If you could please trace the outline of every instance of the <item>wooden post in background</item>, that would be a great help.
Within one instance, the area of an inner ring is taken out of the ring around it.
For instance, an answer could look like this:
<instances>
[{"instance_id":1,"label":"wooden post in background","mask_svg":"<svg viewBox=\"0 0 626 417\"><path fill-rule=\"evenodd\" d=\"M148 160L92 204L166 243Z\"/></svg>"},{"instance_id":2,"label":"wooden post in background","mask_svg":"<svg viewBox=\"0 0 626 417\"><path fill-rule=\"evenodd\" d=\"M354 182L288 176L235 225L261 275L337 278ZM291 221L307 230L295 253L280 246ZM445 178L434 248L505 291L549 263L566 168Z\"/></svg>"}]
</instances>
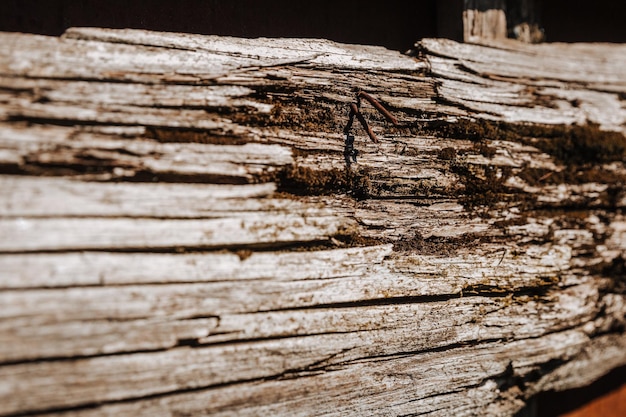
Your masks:
<instances>
[{"instance_id":1,"label":"wooden post in background","mask_svg":"<svg viewBox=\"0 0 626 417\"><path fill-rule=\"evenodd\" d=\"M506 14L505 16L506 5L504 0L465 0L465 5L463 13L464 39L465 42L480 42L481 40L504 39L507 37L506 23Z\"/></svg>"},{"instance_id":2,"label":"wooden post in background","mask_svg":"<svg viewBox=\"0 0 626 417\"><path fill-rule=\"evenodd\" d=\"M463 12L463 41L479 43L488 40L500 40L508 38L513 38L526 43L538 43L544 39L544 34L538 23L539 17L538 8L535 0L465 0Z\"/></svg>"}]
</instances>

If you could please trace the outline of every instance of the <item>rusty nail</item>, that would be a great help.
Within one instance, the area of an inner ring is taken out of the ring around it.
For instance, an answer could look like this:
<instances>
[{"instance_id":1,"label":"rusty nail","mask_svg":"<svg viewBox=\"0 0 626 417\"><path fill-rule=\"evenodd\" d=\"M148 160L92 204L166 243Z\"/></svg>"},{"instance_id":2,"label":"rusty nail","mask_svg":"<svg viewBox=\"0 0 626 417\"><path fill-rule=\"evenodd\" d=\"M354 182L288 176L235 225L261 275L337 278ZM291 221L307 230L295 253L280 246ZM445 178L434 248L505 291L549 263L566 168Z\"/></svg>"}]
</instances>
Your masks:
<instances>
[{"instance_id":1,"label":"rusty nail","mask_svg":"<svg viewBox=\"0 0 626 417\"><path fill-rule=\"evenodd\" d=\"M391 122L395 125L399 125L397 119L380 103L374 98L366 92L361 91L358 93L358 97L362 97L372 104L380 113L384 115L387 120Z\"/></svg>"}]
</instances>

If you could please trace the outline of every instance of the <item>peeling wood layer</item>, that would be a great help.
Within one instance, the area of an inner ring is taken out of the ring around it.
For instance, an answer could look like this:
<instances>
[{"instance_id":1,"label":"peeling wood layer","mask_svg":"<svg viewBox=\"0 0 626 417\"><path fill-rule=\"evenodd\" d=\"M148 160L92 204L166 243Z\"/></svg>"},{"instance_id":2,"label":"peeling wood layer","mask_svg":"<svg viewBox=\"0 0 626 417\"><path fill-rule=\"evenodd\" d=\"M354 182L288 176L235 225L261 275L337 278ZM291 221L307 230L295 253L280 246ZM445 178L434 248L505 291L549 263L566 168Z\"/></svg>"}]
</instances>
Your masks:
<instances>
[{"instance_id":1,"label":"peeling wood layer","mask_svg":"<svg viewBox=\"0 0 626 417\"><path fill-rule=\"evenodd\" d=\"M426 38L407 56L376 47L299 39L245 39L126 30L73 28L60 38L0 33L0 315L0 416L39 414L64 416L131 415L514 415L536 393L582 386L626 363L625 311L626 183L625 46L500 43L480 46ZM381 143L372 143L362 129L356 129L357 162L346 168L343 130L359 88L377 98L399 121L393 125L367 103L360 108Z\"/></svg>"}]
</instances>

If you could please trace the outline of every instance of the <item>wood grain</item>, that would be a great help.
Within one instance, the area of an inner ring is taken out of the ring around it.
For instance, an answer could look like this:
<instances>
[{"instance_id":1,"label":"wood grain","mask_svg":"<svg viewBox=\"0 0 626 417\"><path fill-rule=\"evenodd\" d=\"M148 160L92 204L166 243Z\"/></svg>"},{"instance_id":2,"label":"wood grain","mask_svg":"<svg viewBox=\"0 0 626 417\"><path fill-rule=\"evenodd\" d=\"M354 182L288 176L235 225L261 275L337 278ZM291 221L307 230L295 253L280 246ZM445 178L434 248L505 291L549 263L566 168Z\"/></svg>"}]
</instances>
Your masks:
<instances>
[{"instance_id":1,"label":"wood grain","mask_svg":"<svg viewBox=\"0 0 626 417\"><path fill-rule=\"evenodd\" d=\"M408 55L376 47L307 39L250 39L93 28L72 28L59 38L0 32L0 416L39 415L74 416L149 415L514 415L537 393L583 386L626 363L624 263L626 247L626 170L624 45L488 43L475 45L425 38ZM395 126L365 100L360 110L381 143L372 143L361 128L354 128L357 162L346 168L343 130L360 89L375 98L398 120Z\"/></svg>"}]
</instances>

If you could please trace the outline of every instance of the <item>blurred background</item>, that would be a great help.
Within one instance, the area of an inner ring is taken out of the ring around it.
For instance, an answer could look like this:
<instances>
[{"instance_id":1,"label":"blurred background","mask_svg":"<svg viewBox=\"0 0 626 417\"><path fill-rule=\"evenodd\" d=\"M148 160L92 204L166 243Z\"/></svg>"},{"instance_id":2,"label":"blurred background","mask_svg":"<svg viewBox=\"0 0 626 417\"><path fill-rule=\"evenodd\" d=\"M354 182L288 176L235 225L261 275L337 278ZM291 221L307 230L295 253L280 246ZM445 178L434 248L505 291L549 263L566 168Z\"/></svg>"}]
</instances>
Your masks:
<instances>
[{"instance_id":1,"label":"blurred background","mask_svg":"<svg viewBox=\"0 0 626 417\"><path fill-rule=\"evenodd\" d=\"M115 28L132 28L245 37L303 37L324 38L341 42L380 45L403 52L412 47L415 41L425 37L443 37L461 40L462 31L460 18L465 0L424 0L420 1L382 0L378 1L338 0L295 1L291 0L134 0L1 0L0 5L0 30L53 35L59 35L71 26L93 26ZM536 16L544 30L547 41L582 42L626 42L626 2L606 0L522 0L535 3ZM503 0L502 3L520 2L520 0Z\"/></svg>"}]
</instances>

